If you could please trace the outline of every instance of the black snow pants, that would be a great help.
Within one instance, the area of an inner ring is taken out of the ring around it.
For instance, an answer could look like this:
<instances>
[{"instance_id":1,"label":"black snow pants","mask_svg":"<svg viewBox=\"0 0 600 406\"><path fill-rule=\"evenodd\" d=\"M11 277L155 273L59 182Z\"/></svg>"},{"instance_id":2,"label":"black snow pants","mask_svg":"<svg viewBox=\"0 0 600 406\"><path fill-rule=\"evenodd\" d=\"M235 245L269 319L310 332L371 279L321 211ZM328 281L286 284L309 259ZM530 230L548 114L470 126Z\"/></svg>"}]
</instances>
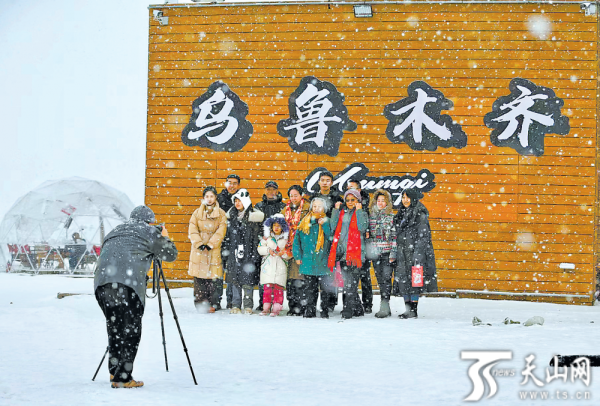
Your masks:
<instances>
[{"instance_id":1,"label":"black snow pants","mask_svg":"<svg viewBox=\"0 0 600 406\"><path fill-rule=\"evenodd\" d=\"M393 266L389 261L390 253L380 255L377 259L373 259L373 264L375 271L376 276L380 291L381 299L390 301L391 290L392 286L392 282Z\"/></svg>"},{"instance_id":2,"label":"black snow pants","mask_svg":"<svg viewBox=\"0 0 600 406\"><path fill-rule=\"evenodd\" d=\"M204 302L208 302L212 307L216 306L217 302L215 292L216 280L199 278L194 277L193 291L194 293L194 304L196 304ZM221 287L222 290L222 284Z\"/></svg>"},{"instance_id":3,"label":"black snow pants","mask_svg":"<svg viewBox=\"0 0 600 406\"><path fill-rule=\"evenodd\" d=\"M95 294L97 301L105 316L108 336L109 358L108 363L110 374L114 376L113 382L128 382L132 380L133 365L137 352L142 332L142 317L145 309L138 296L133 289L122 284L118 283L99 286L96 290Z\"/></svg>"},{"instance_id":4,"label":"black snow pants","mask_svg":"<svg viewBox=\"0 0 600 406\"><path fill-rule=\"evenodd\" d=\"M360 272L360 279L362 295L362 304L365 309L372 309L373 303L373 293L371 277L370 273L371 261L369 260L365 260Z\"/></svg>"},{"instance_id":5,"label":"black snow pants","mask_svg":"<svg viewBox=\"0 0 600 406\"><path fill-rule=\"evenodd\" d=\"M287 279L287 295L289 310L290 314L299 315L303 315L305 311L306 307L306 297L303 301L303 294L305 281L302 279Z\"/></svg>"},{"instance_id":6,"label":"black snow pants","mask_svg":"<svg viewBox=\"0 0 600 406\"><path fill-rule=\"evenodd\" d=\"M364 315L364 310L358 294L358 285L360 277L360 268L341 262L341 268L344 285L343 292L345 296L343 303L342 317L345 318L359 317Z\"/></svg>"}]
</instances>

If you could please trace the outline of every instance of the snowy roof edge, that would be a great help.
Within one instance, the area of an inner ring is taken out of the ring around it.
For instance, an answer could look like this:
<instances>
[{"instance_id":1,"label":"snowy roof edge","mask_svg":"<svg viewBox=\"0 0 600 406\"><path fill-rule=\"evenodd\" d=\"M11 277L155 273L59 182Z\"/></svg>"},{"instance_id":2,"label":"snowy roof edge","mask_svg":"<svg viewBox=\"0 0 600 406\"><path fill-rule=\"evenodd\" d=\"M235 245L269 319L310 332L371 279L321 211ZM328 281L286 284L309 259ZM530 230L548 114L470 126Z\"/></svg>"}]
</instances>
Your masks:
<instances>
[{"instance_id":1,"label":"snowy roof edge","mask_svg":"<svg viewBox=\"0 0 600 406\"><path fill-rule=\"evenodd\" d=\"M215 7L244 6L269 5L354 5L397 4L488 4L550 4L548 5L567 4L600 3L600 0L591 0L586 1L582 0L409 0L389 1L385 0L365 1L360 1L332 0L334 1L318 0L313 1L307 0L301 0L297 1L291 0L285 1L271 0L253 1L251 0L246 2L242 1L209 1L177 4L161 4L149 5L148 9L166 8Z\"/></svg>"}]
</instances>

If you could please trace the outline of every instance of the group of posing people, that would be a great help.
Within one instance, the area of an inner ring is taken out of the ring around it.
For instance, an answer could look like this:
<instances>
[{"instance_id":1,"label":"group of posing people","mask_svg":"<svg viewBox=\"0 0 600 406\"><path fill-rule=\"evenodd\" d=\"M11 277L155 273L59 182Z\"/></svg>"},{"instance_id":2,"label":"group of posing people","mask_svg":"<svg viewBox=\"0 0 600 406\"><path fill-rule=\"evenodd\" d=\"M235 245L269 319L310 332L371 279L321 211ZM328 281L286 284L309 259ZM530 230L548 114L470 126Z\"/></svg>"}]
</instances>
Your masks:
<instances>
[{"instance_id":1,"label":"group of posing people","mask_svg":"<svg viewBox=\"0 0 600 406\"><path fill-rule=\"evenodd\" d=\"M254 286L259 285L259 310L261 315L277 316L283 310L284 290L287 294L290 316L317 317L317 298L321 295L320 317L327 319L338 303L338 288L343 287L343 318L348 319L372 312L373 294L369 268L373 265L381 296L381 308L374 316L380 318L391 317L390 300L392 294L404 298L405 306L398 318L416 318L420 293L437 291L437 277L427 209L419 200L422 196L417 189L408 189L402 192L402 205L394 215L390 193L381 189L374 193L372 203L368 193L364 192L358 179L348 180L343 196L332 189L333 175L326 171L320 174L318 191L310 196L297 184L288 189L288 202L284 203L276 181L267 181L262 201L253 206L249 191L240 187L241 178L233 173L227 177L224 191L218 192L212 185L204 189L202 204L191 216L188 233L192 244L190 255L189 274L194 277L194 301L199 308L206 307L210 313L220 310L223 291L223 277L225 273L227 307L232 314L252 314L254 306L253 296ZM362 299L358 293L359 281L362 288Z\"/></svg>"},{"instance_id":2,"label":"group of posing people","mask_svg":"<svg viewBox=\"0 0 600 406\"><path fill-rule=\"evenodd\" d=\"M214 186L204 189L202 203L190 218L189 237L192 243L188 273L194 277L194 299L201 309L206 306L211 313L221 309L224 269L227 283L227 305L231 313L253 314L253 287L260 285L260 314L276 316L282 311L285 290L289 306L288 315L317 317L316 306L319 292L321 296L321 317L327 318L338 303L338 288L343 286L343 318L357 317L371 312L373 296L370 275L371 262L374 267L381 294L381 308L375 315L380 318L391 316L389 301L392 293L403 297L406 305L399 318L416 318L419 296L423 291L437 291L437 278L427 210L419 201L420 193L411 188L402 193L402 205L394 216L390 194L384 190L375 191L371 205L369 195L361 190L358 179L349 180L343 197L332 189L333 175L327 171L320 174L319 191L308 197L301 186L295 185L288 189L289 200L284 204L276 182L268 181L262 201L253 206L248 190L240 189L240 178L236 175L228 176L225 190L218 194ZM94 277L94 293L106 319L111 387L116 388L133 388L143 386L143 382L134 380L131 375L141 336L142 318L145 306L146 276L153 259L170 262L177 260L178 251L164 226L157 226L154 213L147 206L138 206L132 211L129 221L114 228L104 240ZM362 285L362 301L358 294L359 281Z\"/></svg>"}]
</instances>

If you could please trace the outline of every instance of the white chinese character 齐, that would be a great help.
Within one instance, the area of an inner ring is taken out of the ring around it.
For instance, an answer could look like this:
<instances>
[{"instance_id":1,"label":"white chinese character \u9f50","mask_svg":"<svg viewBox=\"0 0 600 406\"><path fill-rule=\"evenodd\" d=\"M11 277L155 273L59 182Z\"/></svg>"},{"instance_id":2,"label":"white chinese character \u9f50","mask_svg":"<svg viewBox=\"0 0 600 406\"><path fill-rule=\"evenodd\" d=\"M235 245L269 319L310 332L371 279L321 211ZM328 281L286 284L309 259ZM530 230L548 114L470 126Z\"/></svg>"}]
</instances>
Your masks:
<instances>
[{"instance_id":1,"label":"white chinese character \u9f50","mask_svg":"<svg viewBox=\"0 0 600 406\"><path fill-rule=\"evenodd\" d=\"M501 110L510 109L504 114L492 120L498 122L508 122L507 126L504 130L498 137L499 140L504 140L509 138L514 135L519 125L518 117L522 115L522 125L521 130L518 134L518 140L523 147L529 147L529 128L533 121L538 122L546 126L552 126L555 120L550 116L530 111L528 110L535 104L535 100L539 100L548 99L548 96L544 94L531 95L532 91L523 86L518 85L517 88L521 91L521 95L511 102L500 106Z\"/></svg>"}]
</instances>

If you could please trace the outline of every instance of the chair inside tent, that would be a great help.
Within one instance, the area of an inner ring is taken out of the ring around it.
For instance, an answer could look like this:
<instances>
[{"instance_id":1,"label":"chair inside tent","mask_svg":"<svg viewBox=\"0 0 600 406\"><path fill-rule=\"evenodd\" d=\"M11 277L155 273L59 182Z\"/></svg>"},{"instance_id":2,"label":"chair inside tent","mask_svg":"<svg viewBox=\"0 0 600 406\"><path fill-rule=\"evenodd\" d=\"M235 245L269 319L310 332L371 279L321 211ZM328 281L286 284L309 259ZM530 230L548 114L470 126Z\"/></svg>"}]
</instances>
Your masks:
<instances>
[{"instance_id":1,"label":"chair inside tent","mask_svg":"<svg viewBox=\"0 0 600 406\"><path fill-rule=\"evenodd\" d=\"M104 238L113 228L127 220L133 207L131 200L123 193L100 182L77 177L48 181L21 197L10 209L0 225L0 258L8 271L28 271L38 273L42 271L83 272L92 272Z\"/></svg>"}]
</instances>

